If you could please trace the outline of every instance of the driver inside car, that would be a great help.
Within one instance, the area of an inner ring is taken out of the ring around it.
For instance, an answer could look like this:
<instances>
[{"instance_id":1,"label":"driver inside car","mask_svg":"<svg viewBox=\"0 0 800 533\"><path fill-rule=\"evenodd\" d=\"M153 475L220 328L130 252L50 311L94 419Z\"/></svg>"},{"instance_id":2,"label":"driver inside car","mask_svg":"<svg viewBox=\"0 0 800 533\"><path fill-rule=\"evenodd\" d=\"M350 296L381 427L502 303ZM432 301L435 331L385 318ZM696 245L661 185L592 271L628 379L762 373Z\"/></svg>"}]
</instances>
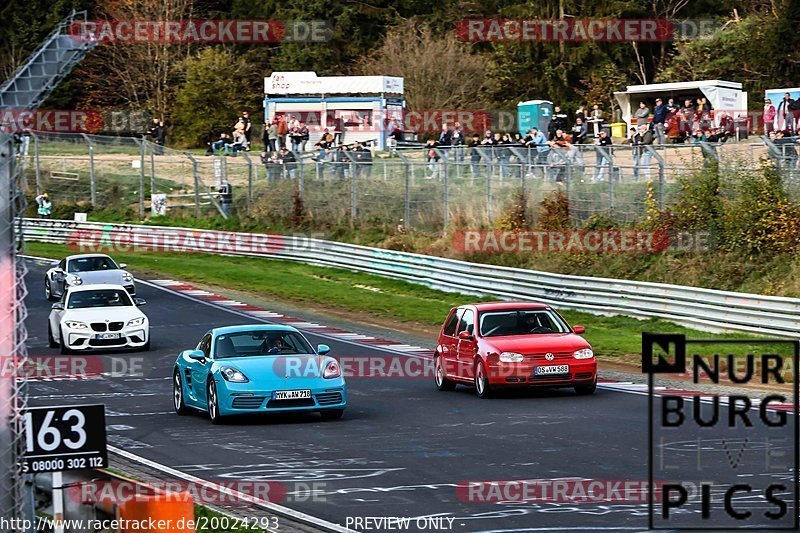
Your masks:
<instances>
[{"instance_id":1,"label":"driver inside car","mask_svg":"<svg viewBox=\"0 0 800 533\"><path fill-rule=\"evenodd\" d=\"M259 352L266 354L279 354L283 350L284 344L281 337L273 337L264 340L264 341L260 347Z\"/></svg>"},{"instance_id":2,"label":"driver inside car","mask_svg":"<svg viewBox=\"0 0 800 533\"><path fill-rule=\"evenodd\" d=\"M529 333L536 333L551 332L552 330L550 327L542 325L539 320L539 317L534 313L530 313L525 315L524 319L525 325L525 330Z\"/></svg>"}]
</instances>

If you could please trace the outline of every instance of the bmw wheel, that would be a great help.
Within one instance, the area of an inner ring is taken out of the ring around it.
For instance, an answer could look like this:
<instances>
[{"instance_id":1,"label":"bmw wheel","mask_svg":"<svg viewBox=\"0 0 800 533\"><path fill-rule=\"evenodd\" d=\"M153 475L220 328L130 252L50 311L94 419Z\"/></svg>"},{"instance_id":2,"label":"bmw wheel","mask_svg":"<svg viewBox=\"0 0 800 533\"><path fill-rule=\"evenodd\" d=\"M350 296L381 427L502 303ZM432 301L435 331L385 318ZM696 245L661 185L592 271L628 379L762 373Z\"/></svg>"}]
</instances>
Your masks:
<instances>
[{"instance_id":1,"label":"bmw wheel","mask_svg":"<svg viewBox=\"0 0 800 533\"><path fill-rule=\"evenodd\" d=\"M183 386L180 372L177 368L174 373L173 382L173 393L174 407L177 414L181 416L188 414L189 410L184 403Z\"/></svg>"},{"instance_id":2,"label":"bmw wheel","mask_svg":"<svg viewBox=\"0 0 800 533\"><path fill-rule=\"evenodd\" d=\"M52 332L52 328L50 323L48 320L48 344L50 348L57 348L59 347L59 343L54 339Z\"/></svg>"},{"instance_id":3,"label":"bmw wheel","mask_svg":"<svg viewBox=\"0 0 800 533\"><path fill-rule=\"evenodd\" d=\"M57 298L53 295L52 288L50 280L46 276L45 281L45 295L48 301L53 301Z\"/></svg>"},{"instance_id":4,"label":"bmw wheel","mask_svg":"<svg viewBox=\"0 0 800 533\"><path fill-rule=\"evenodd\" d=\"M208 413L212 424L222 424L222 417L219 412L219 406L216 386L212 378L209 382L207 387Z\"/></svg>"},{"instance_id":5,"label":"bmw wheel","mask_svg":"<svg viewBox=\"0 0 800 533\"><path fill-rule=\"evenodd\" d=\"M61 330L60 333L59 345L60 347L60 353L63 355L68 355L72 353L72 351L68 346L65 341L65 336L63 330Z\"/></svg>"},{"instance_id":6,"label":"bmw wheel","mask_svg":"<svg viewBox=\"0 0 800 533\"><path fill-rule=\"evenodd\" d=\"M482 362L478 361L476 364L474 375L475 375L475 384L477 396L482 399L489 398L491 395L491 390L485 368Z\"/></svg>"},{"instance_id":7,"label":"bmw wheel","mask_svg":"<svg viewBox=\"0 0 800 533\"><path fill-rule=\"evenodd\" d=\"M446 371L441 356L437 356L435 360L435 382L438 390L443 391L453 391L456 387L456 383L446 377Z\"/></svg>"}]
</instances>

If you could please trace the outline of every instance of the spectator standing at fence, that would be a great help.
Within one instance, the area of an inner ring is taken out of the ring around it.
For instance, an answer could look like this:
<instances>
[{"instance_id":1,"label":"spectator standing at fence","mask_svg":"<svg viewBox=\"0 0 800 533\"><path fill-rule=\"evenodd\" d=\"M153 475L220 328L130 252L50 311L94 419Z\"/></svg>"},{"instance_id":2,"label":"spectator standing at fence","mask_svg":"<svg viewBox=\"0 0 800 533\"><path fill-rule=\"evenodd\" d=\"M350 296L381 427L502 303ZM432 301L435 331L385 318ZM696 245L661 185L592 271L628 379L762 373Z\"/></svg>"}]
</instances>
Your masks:
<instances>
[{"instance_id":1,"label":"spectator standing at fence","mask_svg":"<svg viewBox=\"0 0 800 533\"><path fill-rule=\"evenodd\" d=\"M576 111L575 113L575 117L576 123L578 119L585 123L587 119L584 105L580 105Z\"/></svg>"},{"instance_id":2,"label":"spectator standing at fence","mask_svg":"<svg viewBox=\"0 0 800 533\"><path fill-rule=\"evenodd\" d=\"M654 110L652 123L657 143L660 145L666 144L665 124L667 119L668 111L661 98L656 98L656 106Z\"/></svg>"},{"instance_id":3,"label":"spectator standing at fence","mask_svg":"<svg viewBox=\"0 0 800 533\"><path fill-rule=\"evenodd\" d=\"M288 173L290 179L295 179L297 171L297 160L294 154L290 151L288 151L285 147L280 150L279 158L280 162L284 167Z\"/></svg>"},{"instance_id":4,"label":"spectator standing at fence","mask_svg":"<svg viewBox=\"0 0 800 533\"><path fill-rule=\"evenodd\" d=\"M444 147L442 148L447 148L451 146L452 138L452 133L450 129L446 123L443 123L441 131L439 135L438 142L439 146Z\"/></svg>"},{"instance_id":5,"label":"spectator standing at fence","mask_svg":"<svg viewBox=\"0 0 800 533\"><path fill-rule=\"evenodd\" d=\"M646 180L650 181L650 167L653 155L651 148L654 142L654 134L649 128L647 124L641 124L635 137L634 150L639 150L638 157L635 157L634 178L638 180L640 176L639 170L640 166L644 168L645 176Z\"/></svg>"},{"instance_id":6,"label":"spectator standing at fence","mask_svg":"<svg viewBox=\"0 0 800 533\"><path fill-rule=\"evenodd\" d=\"M563 130L567 128L567 115L561 111L561 109L559 106L555 106L553 110L553 114L552 118L548 127L548 136L549 140L554 140L556 133L559 129Z\"/></svg>"},{"instance_id":7,"label":"spectator standing at fence","mask_svg":"<svg viewBox=\"0 0 800 533\"><path fill-rule=\"evenodd\" d=\"M464 151L463 146L465 143L465 134L459 122L455 122L451 137L451 142L455 149L456 156L457 162L464 162Z\"/></svg>"},{"instance_id":8,"label":"spectator standing at fence","mask_svg":"<svg viewBox=\"0 0 800 533\"><path fill-rule=\"evenodd\" d=\"M481 144L480 137L476 134L474 134L471 141L467 144L470 154L471 171L473 176L477 175L479 172L479 167L481 160L480 148Z\"/></svg>"},{"instance_id":9,"label":"spectator standing at fence","mask_svg":"<svg viewBox=\"0 0 800 533\"><path fill-rule=\"evenodd\" d=\"M541 174L544 178L546 174L546 168L550 151L551 149L543 132L540 131L535 127L531 129L531 140L528 144L529 148L535 148L536 152L536 166L541 169Z\"/></svg>"},{"instance_id":10,"label":"spectator standing at fence","mask_svg":"<svg viewBox=\"0 0 800 533\"><path fill-rule=\"evenodd\" d=\"M585 144L586 139L588 135L588 127L582 118L577 118L575 124L572 129L572 136L573 144Z\"/></svg>"},{"instance_id":11,"label":"spectator standing at fence","mask_svg":"<svg viewBox=\"0 0 800 533\"><path fill-rule=\"evenodd\" d=\"M52 203L50 200L47 192L37 196L35 200L38 206L37 208L37 212L40 219L50 219L52 210Z\"/></svg>"},{"instance_id":12,"label":"spectator standing at fence","mask_svg":"<svg viewBox=\"0 0 800 533\"><path fill-rule=\"evenodd\" d=\"M225 217L227 217L229 213L231 202L232 204L232 186L227 179L223 179L218 190L219 194L220 204L222 211Z\"/></svg>"},{"instance_id":13,"label":"spectator standing at fence","mask_svg":"<svg viewBox=\"0 0 800 533\"><path fill-rule=\"evenodd\" d=\"M368 146L363 145L359 142L356 142L354 153L357 163L356 167L358 174L368 178L371 176L372 166L372 153Z\"/></svg>"},{"instance_id":14,"label":"spectator standing at fence","mask_svg":"<svg viewBox=\"0 0 800 533\"><path fill-rule=\"evenodd\" d=\"M698 103L696 111L697 119L700 128L704 131L709 131L711 128L712 113L712 108L705 97L698 98Z\"/></svg>"},{"instance_id":15,"label":"spectator standing at fence","mask_svg":"<svg viewBox=\"0 0 800 533\"><path fill-rule=\"evenodd\" d=\"M650 110L644 101L639 102L639 107L634 114L634 118L637 126L644 124L644 125L648 125L648 119L650 116Z\"/></svg>"},{"instance_id":16,"label":"spectator standing at fence","mask_svg":"<svg viewBox=\"0 0 800 533\"><path fill-rule=\"evenodd\" d=\"M299 152L300 146L302 142L302 134L300 130L300 122L290 122L290 126L288 135L290 140L291 147L291 151L296 153Z\"/></svg>"},{"instance_id":17,"label":"spectator standing at fence","mask_svg":"<svg viewBox=\"0 0 800 533\"><path fill-rule=\"evenodd\" d=\"M688 139L694 129L694 123L696 111L695 107L691 99L686 99L684 105L681 110L681 122L680 126L681 136L684 139Z\"/></svg>"},{"instance_id":18,"label":"spectator standing at fence","mask_svg":"<svg viewBox=\"0 0 800 533\"><path fill-rule=\"evenodd\" d=\"M252 123L249 116L249 112L245 110L242 113L241 119L244 125L244 133L246 141L246 150L249 151L251 143Z\"/></svg>"},{"instance_id":19,"label":"spectator standing at fence","mask_svg":"<svg viewBox=\"0 0 800 533\"><path fill-rule=\"evenodd\" d=\"M438 176L438 168L440 157L438 152L439 144L435 139L430 139L426 142L425 149L425 155L427 164L431 174L425 177L428 179L432 179Z\"/></svg>"},{"instance_id":20,"label":"spectator standing at fence","mask_svg":"<svg viewBox=\"0 0 800 533\"><path fill-rule=\"evenodd\" d=\"M307 144L310 138L310 132L308 127L305 122L300 122L300 151L305 153Z\"/></svg>"},{"instance_id":21,"label":"spectator standing at fence","mask_svg":"<svg viewBox=\"0 0 800 533\"><path fill-rule=\"evenodd\" d=\"M286 118L284 114L281 114L276 117L277 124L276 125L278 142L277 147L278 150L282 149L286 147L286 137L288 133L288 129L287 122Z\"/></svg>"},{"instance_id":22,"label":"spectator standing at fence","mask_svg":"<svg viewBox=\"0 0 800 533\"><path fill-rule=\"evenodd\" d=\"M795 100L792 99L790 93L786 92L783 98L779 103L777 107L777 111L778 123L777 127L779 130L790 131L794 131L793 116L791 112L797 107Z\"/></svg>"},{"instance_id":23,"label":"spectator standing at fence","mask_svg":"<svg viewBox=\"0 0 800 533\"><path fill-rule=\"evenodd\" d=\"M599 182L603 180L606 167L611 164L610 155L612 142L606 131L602 130L595 139L594 143L598 148L596 150L596 169L594 179L595 182ZM609 180L614 179L611 170Z\"/></svg>"},{"instance_id":24,"label":"spectator standing at fence","mask_svg":"<svg viewBox=\"0 0 800 533\"><path fill-rule=\"evenodd\" d=\"M774 125L776 114L776 110L774 105L772 104L771 99L767 98L764 102L763 118L764 124L764 131L765 135L770 136L774 131Z\"/></svg>"},{"instance_id":25,"label":"spectator standing at fence","mask_svg":"<svg viewBox=\"0 0 800 533\"><path fill-rule=\"evenodd\" d=\"M604 114L599 104L594 104L593 109L588 120L588 122L592 124L593 128L593 133L594 137L598 137L604 118Z\"/></svg>"},{"instance_id":26,"label":"spectator standing at fence","mask_svg":"<svg viewBox=\"0 0 800 533\"><path fill-rule=\"evenodd\" d=\"M674 98L669 98L666 105L667 113L671 113L676 112L679 110L679 106L675 103Z\"/></svg>"}]
</instances>

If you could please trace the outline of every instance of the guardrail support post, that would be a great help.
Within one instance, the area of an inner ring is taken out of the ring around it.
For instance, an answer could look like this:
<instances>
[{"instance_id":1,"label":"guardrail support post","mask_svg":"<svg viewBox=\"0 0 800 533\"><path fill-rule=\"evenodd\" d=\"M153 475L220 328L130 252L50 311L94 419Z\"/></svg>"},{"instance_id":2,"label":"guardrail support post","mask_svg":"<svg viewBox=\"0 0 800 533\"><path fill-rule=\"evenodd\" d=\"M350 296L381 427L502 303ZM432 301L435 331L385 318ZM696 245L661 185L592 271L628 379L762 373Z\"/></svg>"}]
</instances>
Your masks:
<instances>
[{"instance_id":1,"label":"guardrail support post","mask_svg":"<svg viewBox=\"0 0 800 533\"><path fill-rule=\"evenodd\" d=\"M146 141L142 140L140 143L140 172L139 195L139 216L142 220L145 216L145 189L144 191L145 183L145 145ZM152 191L151 193L151 205L152 203Z\"/></svg>"},{"instance_id":2,"label":"guardrail support post","mask_svg":"<svg viewBox=\"0 0 800 533\"><path fill-rule=\"evenodd\" d=\"M443 227L445 231L449 224L449 179L448 175L449 171L447 159L445 159L444 164L443 196L444 205L443 220Z\"/></svg>"},{"instance_id":3,"label":"guardrail support post","mask_svg":"<svg viewBox=\"0 0 800 533\"><path fill-rule=\"evenodd\" d=\"M150 162L150 195L151 199L156 190L155 181L155 168L154 147L153 143L148 143L149 148ZM163 156L163 147L161 147L161 153Z\"/></svg>"},{"instance_id":4,"label":"guardrail support post","mask_svg":"<svg viewBox=\"0 0 800 533\"><path fill-rule=\"evenodd\" d=\"M351 162L349 166L350 166L351 179L351 220L355 220L357 215L357 198L356 179L356 175L355 173L356 167L354 162Z\"/></svg>"}]
</instances>

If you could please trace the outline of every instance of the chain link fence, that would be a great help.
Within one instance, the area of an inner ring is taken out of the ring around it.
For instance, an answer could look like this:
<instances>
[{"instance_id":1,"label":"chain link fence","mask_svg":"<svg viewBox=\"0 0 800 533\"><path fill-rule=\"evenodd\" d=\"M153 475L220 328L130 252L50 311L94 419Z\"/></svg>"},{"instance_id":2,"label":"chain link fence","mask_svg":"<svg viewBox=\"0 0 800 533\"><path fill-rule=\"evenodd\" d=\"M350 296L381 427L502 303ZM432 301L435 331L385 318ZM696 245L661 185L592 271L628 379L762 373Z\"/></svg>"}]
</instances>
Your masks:
<instances>
[{"instance_id":1,"label":"chain link fence","mask_svg":"<svg viewBox=\"0 0 800 533\"><path fill-rule=\"evenodd\" d=\"M455 221L476 225L492 225L523 190L532 210L553 191L562 191L569 199L570 215L578 225L595 215L607 216L622 224L633 223L646 214L648 197L662 207L672 205L683 181L711 168L719 171L723 184L728 176L744 170L758 170L765 161L772 161L785 180L795 185L800 175L795 140L776 142L762 137L758 142L705 143L641 146L622 144L610 146L581 145L526 148L520 145L436 147L412 146L393 148L391 152L342 151L295 153L293 160L271 161L257 152L240 152L230 156L173 150L140 139L83 135L31 135L27 176L29 191L48 192L53 201L107 207L135 208L140 213L225 214L218 190L225 180L233 187L233 211L280 220L303 216L325 225L365 222L407 226L435 232Z\"/></svg>"},{"instance_id":2,"label":"chain link fence","mask_svg":"<svg viewBox=\"0 0 800 533\"><path fill-rule=\"evenodd\" d=\"M25 158L21 156L26 146L21 138L0 133L0 410L3 414L0 418L0 516L7 518L30 518L30 512L26 513L25 480L22 470L23 444L22 412L26 406L27 386L22 370L26 355L26 331L24 325L26 314L24 303L26 292L24 280L26 271L24 263L18 254L22 251L21 215L25 208L24 183L23 179Z\"/></svg>"}]
</instances>

